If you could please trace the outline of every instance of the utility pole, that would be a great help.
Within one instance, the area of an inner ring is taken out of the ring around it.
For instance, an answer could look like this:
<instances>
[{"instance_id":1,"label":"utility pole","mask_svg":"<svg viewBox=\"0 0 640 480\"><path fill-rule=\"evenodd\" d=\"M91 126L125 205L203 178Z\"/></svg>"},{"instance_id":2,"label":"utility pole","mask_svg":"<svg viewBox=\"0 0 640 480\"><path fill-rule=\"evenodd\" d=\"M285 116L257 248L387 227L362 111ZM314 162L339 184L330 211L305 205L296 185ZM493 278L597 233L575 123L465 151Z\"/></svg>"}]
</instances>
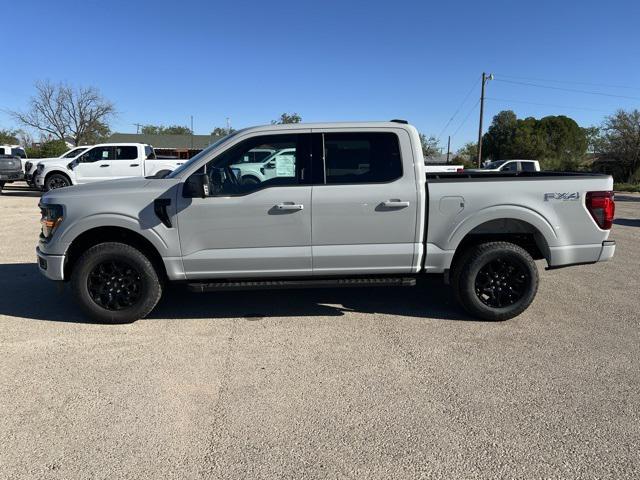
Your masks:
<instances>
[{"instance_id":1,"label":"utility pole","mask_svg":"<svg viewBox=\"0 0 640 480\"><path fill-rule=\"evenodd\" d=\"M142 128L143 124L137 123L132 124L137 127L136 130L136 134L139 134L140 128L141 126Z\"/></svg>"},{"instance_id":2,"label":"utility pole","mask_svg":"<svg viewBox=\"0 0 640 480\"><path fill-rule=\"evenodd\" d=\"M449 163L450 155L450 143L451 137L449 134L448 138L447 151L447 156L446 161L447 165Z\"/></svg>"},{"instance_id":3,"label":"utility pole","mask_svg":"<svg viewBox=\"0 0 640 480\"><path fill-rule=\"evenodd\" d=\"M482 83L481 88L480 107L479 127L478 140L478 152L477 163L478 168L481 168L482 148L483 117L484 106L485 92L485 85L487 81L494 79L493 74L486 74L484 71L482 74Z\"/></svg>"},{"instance_id":4,"label":"utility pole","mask_svg":"<svg viewBox=\"0 0 640 480\"><path fill-rule=\"evenodd\" d=\"M191 150L193 150L193 134L194 136L193 127L193 116L192 114L190 118L191 122Z\"/></svg>"},{"instance_id":5,"label":"utility pole","mask_svg":"<svg viewBox=\"0 0 640 480\"><path fill-rule=\"evenodd\" d=\"M227 134L230 134L231 132L231 125L230 118L228 117L226 117L226 120Z\"/></svg>"}]
</instances>

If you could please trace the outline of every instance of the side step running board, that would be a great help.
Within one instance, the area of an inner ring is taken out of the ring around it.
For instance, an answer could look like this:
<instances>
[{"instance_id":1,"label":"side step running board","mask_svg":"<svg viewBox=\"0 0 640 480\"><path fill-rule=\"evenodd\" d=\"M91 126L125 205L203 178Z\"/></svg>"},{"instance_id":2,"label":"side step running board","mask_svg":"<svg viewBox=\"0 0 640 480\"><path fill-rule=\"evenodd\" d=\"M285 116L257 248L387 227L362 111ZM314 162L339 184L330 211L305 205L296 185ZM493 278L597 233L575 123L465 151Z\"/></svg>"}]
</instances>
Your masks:
<instances>
[{"instance_id":1,"label":"side step running board","mask_svg":"<svg viewBox=\"0 0 640 480\"><path fill-rule=\"evenodd\" d=\"M209 282L196 282L186 284L189 290L195 292L227 291L240 290L281 289L310 288L358 287L387 286L399 286L407 287L416 285L416 279L412 277L390 277L386 278L376 277L367 278L358 278L322 279L296 280L276 280L254 281L231 281Z\"/></svg>"}]
</instances>

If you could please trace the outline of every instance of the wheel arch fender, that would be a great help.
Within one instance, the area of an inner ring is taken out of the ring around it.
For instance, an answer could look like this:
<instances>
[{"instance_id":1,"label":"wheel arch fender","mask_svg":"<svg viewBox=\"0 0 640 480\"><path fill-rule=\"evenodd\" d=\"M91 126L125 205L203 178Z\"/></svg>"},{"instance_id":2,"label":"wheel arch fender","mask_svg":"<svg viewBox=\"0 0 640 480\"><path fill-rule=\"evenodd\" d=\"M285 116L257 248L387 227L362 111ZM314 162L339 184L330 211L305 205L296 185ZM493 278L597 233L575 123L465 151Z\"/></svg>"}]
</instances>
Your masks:
<instances>
[{"instance_id":1,"label":"wheel arch fender","mask_svg":"<svg viewBox=\"0 0 640 480\"><path fill-rule=\"evenodd\" d=\"M447 240L447 250L456 251L463 242L467 236L480 229L485 225L497 221L516 221L529 226L533 233L538 233L540 240L544 242L543 249L543 253L547 256L549 247L557 245L558 239L558 235L548 220L537 212L528 208L515 205L504 205L506 206L491 207L481 210L466 218L453 229ZM493 233L500 234L500 230Z\"/></svg>"},{"instance_id":2,"label":"wheel arch fender","mask_svg":"<svg viewBox=\"0 0 640 480\"><path fill-rule=\"evenodd\" d=\"M69 278L74 263L82 252L97 244L110 241L120 242L139 249L150 259L160 274L166 278L167 272L162 258L167 255L167 245L160 236L151 229L143 230L133 227L132 222L117 217L111 216L107 223L104 218L95 218L85 219L82 225L65 231L65 235L60 240L64 240L66 245L64 253L66 259L65 272L65 278ZM101 215L95 217L105 217Z\"/></svg>"}]
</instances>

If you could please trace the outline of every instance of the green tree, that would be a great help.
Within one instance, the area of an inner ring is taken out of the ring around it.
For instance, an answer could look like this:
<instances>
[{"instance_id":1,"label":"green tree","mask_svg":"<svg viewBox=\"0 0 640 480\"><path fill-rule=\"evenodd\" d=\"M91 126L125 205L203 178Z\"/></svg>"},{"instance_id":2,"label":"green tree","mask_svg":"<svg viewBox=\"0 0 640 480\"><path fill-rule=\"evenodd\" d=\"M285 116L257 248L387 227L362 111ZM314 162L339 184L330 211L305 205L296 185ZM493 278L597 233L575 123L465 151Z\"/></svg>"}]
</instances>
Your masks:
<instances>
[{"instance_id":1,"label":"green tree","mask_svg":"<svg viewBox=\"0 0 640 480\"><path fill-rule=\"evenodd\" d=\"M301 122L302 118L299 114L295 113L282 113L279 118L279 119L271 121L271 124L296 124Z\"/></svg>"},{"instance_id":2,"label":"green tree","mask_svg":"<svg viewBox=\"0 0 640 480\"><path fill-rule=\"evenodd\" d=\"M428 137L424 134L420 133L419 136L424 157L430 157L436 155L440 153L439 143L437 138L434 136L430 136Z\"/></svg>"},{"instance_id":3,"label":"green tree","mask_svg":"<svg viewBox=\"0 0 640 480\"><path fill-rule=\"evenodd\" d=\"M586 130L582 128L571 118L564 116L548 116L541 119L530 117L523 119L518 119L512 111L503 111L494 117L493 121L483 138L483 158L489 158L493 160L514 159L518 158L531 159L537 159L555 168L567 170L574 170L578 168L586 153L589 142Z\"/></svg>"},{"instance_id":4,"label":"green tree","mask_svg":"<svg viewBox=\"0 0 640 480\"><path fill-rule=\"evenodd\" d=\"M175 125L166 126L160 125L144 125L141 130L141 133L147 135L167 135L171 134L176 135L191 135L192 133L191 129L185 126Z\"/></svg>"},{"instance_id":5,"label":"green tree","mask_svg":"<svg viewBox=\"0 0 640 480\"><path fill-rule=\"evenodd\" d=\"M215 127L211 133L212 136L221 137L223 137L236 131L235 129L231 128L229 128Z\"/></svg>"},{"instance_id":6,"label":"green tree","mask_svg":"<svg viewBox=\"0 0 640 480\"><path fill-rule=\"evenodd\" d=\"M509 148L512 144L517 122L517 117L512 110L502 111L493 117L492 123L483 137L482 159L489 158L493 160L499 160L507 157Z\"/></svg>"},{"instance_id":7,"label":"green tree","mask_svg":"<svg viewBox=\"0 0 640 480\"><path fill-rule=\"evenodd\" d=\"M50 141L44 142L39 147L41 159L42 158L58 157L70 149L64 141L60 140L52 140Z\"/></svg>"},{"instance_id":8,"label":"green tree","mask_svg":"<svg viewBox=\"0 0 640 480\"><path fill-rule=\"evenodd\" d=\"M14 145L19 143L19 140L17 136L19 132L12 130L4 129L0 129L0 144L7 144Z\"/></svg>"},{"instance_id":9,"label":"green tree","mask_svg":"<svg viewBox=\"0 0 640 480\"><path fill-rule=\"evenodd\" d=\"M629 111L619 110L613 115L606 117L601 128L602 134L600 142L600 147L604 156L614 160L618 163L627 182L632 183L639 179L638 169L640 168L640 111L636 109Z\"/></svg>"}]
</instances>

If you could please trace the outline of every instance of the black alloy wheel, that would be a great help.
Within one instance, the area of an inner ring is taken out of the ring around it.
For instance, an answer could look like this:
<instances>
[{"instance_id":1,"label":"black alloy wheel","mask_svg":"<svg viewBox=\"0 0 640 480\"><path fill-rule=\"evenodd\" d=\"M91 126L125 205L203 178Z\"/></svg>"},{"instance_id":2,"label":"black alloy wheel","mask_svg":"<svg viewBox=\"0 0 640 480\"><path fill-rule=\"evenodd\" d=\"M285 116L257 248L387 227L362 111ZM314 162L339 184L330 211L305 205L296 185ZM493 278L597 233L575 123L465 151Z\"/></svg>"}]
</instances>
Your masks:
<instances>
[{"instance_id":1,"label":"black alloy wheel","mask_svg":"<svg viewBox=\"0 0 640 480\"><path fill-rule=\"evenodd\" d=\"M495 308L499 308L511 306L521 300L529 290L531 280L527 270L521 263L510 258L498 258L491 261L481 268L476 276L475 285L475 292L481 302L490 307Z\"/></svg>"},{"instance_id":2,"label":"black alloy wheel","mask_svg":"<svg viewBox=\"0 0 640 480\"><path fill-rule=\"evenodd\" d=\"M136 304L140 300L142 289L142 281L140 273L132 266L122 261L116 260L108 260L96 265L89 274L87 281L87 287L92 300L102 308L112 311L117 311L129 308Z\"/></svg>"}]
</instances>

